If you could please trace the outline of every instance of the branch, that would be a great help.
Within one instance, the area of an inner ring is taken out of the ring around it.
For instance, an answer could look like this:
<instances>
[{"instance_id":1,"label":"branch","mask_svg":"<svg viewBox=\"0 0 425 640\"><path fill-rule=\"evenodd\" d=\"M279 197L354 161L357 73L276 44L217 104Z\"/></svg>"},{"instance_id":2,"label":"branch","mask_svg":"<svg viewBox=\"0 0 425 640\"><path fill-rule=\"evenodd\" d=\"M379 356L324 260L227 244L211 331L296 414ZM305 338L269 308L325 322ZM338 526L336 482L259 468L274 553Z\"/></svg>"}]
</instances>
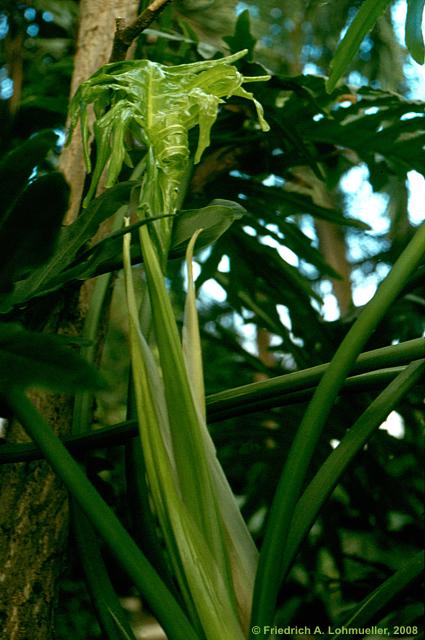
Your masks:
<instances>
[{"instance_id":1,"label":"branch","mask_svg":"<svg viewBox=\"0 0 425 640\"><path fill-rule=\"evenodd\" d=\"M116 18L116 32L114 37L113 46L109 62L117 62L125 59L128 50L133 41L156 19L171 0L153 0L146 9L139 14L133 22L126 26L123 18Z\"/></svg>"}]
</instances>

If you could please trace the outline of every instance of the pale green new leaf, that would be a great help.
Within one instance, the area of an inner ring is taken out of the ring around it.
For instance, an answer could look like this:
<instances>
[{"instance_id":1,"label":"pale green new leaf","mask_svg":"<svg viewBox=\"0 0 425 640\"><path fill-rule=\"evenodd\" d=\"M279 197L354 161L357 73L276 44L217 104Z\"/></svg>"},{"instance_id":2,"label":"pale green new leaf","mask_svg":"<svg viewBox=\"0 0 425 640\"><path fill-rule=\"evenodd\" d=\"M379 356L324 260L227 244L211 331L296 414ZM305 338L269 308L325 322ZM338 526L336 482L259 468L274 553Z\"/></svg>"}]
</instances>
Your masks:
<instances>
[{"instance_id":1,"label":"pale green new leaf","mask_svg":"<svg viewBox=\"0 0 425 640\"><path fill-rule=\"evenodd\" d=\"M182 336L182 344L184 357L194 400L203 419L206 420L205 392L203 374L202 354L198 316L196 306L196 298L192 264L194 247L199 234L203 232L202 227L194 233L188 245L186 255L186 262L188 278L188 287L184 312L184 318Z\"/></svg>"},{"instance_id":2,"label":"pale green new leaf","mask_svg":"<svg viewBox=\"0 0 425 640\"><path fill-rule=\"evenodd\" d=\"M265 131L269 128L264 118L261 104L241 86L246 82L268 80L268 75L249 78L242 75L232 64L245 55L245 50L225 58L169 67L147 60L131 60L106 65L80 86L71 103L71 133L80 118L87 171L91 171L89 142L91 133L86 108L92 103L96 116L94 130L97 152L96 162L89 191L85 201L86 206L95 191L101 175L105 170L107 186L111 186L118 177L124 162L129 155L128 139L147 149L145 171L142 182L140 206L147 216L173 213L180 207L184 188L191 167L188 132L196 126L200 129L194 161L198 163L210 140L210 131L217 117L220 104L232 96L242 97L254 103L261 128ZM155 223L156 241L160 254L160 262L164 266L169 247L172 221L165 219Z\"/></svg>"},{"instance_id":3,"label":"pale green new leaf","mask_svg":"<svg viewBox=\"0 0 425 640\"><path fill-rule=\"evenodd\" d=\"M226 538L232 565L232 573L241 619L250 611L254 577L257 563L257 551L251 537L241 516L233 495L221 467L217 461L215 449L204 420L199 427L203 436L204 454L208 465L212 472L212 478L223 524L226 531ZM193 236L188 246L186 257L188 276L188 290L185 307L183 334L183 350L189 378L194 397L205 420L205 396L203 378L202 357L198 318L197 316L192 264L194 246L198 236L204 230L200 229Z\"/></svg>"},{"instance_id":4,"label":"pale green new leaf","mask_svg":"<svg viewBox=\"0 0 425 640\"><path fill-rule=\"evenodd\" d=\"M182 491L191 506L201 529L209 530L208 534L212 547L217 546L217 541L210 520L214 507L207 472L199 457L193 461L194 469L188 462L192 455L196 457L201 451L198 425L200 416L194 404L177 329L170 300L167 293L158 259L149 233L145 233L147 228L143 227L139 230L152 311L153 325L160 361L169 416L176 465L179 470L179 479ZM193 481L194 471L197 477L197 487ZM200 496L201 488L204 489L204 495ZM185 426L181 428L183 419Z\"/></svg>"},{"instance_id":5,"label":"pale green new leaf","mask_svg":"<svg viewBox=\"0 0 425 640\"><path fill-rule=\"evenodd\" d=\"M254 576L257 562L257 551L251 537L241 516L233 495L221 467L217 462L215 449L205 423L203 421L200 425L203 437L205 454L212 472L213 480L223 523L227 533L226 537L233 567L233 578L235 582L238 605L242 618L244 613L250 610ZM183 348L190 381L203 415L205 416L204 404L205 400L203 377L201 347L195 297L195 289L193 281L193 273L191 264L194 245L200 231L194 234L187 251L188 287L183 332Z\"/></svg>"},{"instance_id":6,"label":"pale green new leaf","mask_svg":"<svg viewBox=\"0 0 425 640\"><path fill-rule=\"evenodd\" d=\"M129 236L125 236L124 252L127 294L129 308L131 349L138 414L140 418L141 436L149 482L153 499L172 563L184 597L195 622L199 619L207 638L212 640L230 633L232 638L243 640L237 611L233 605L234 598L227 574L222 565L227 560L222 548L219 554L210 543L204 527L200 526L190 500L183 490L178 466L173 449L174 441L170 436L169 423L170 410L174 412L176 407L167 405L165 388L151 351L138 327L138 316L130 264L129 247ZM212 493L208 486L198 484L199 480L198 471L207 471L205 463L191 455L191 444L188 438L186 454L182 465L196 476L199 497L205 497L204 491ZM208 528L213 529L221 525L216 508L210 510ZM183 433L186 420L184 412L180 417L180 429ZM179 381L175 378L176 392L182 391ZM155 270L160 274L159 263L156 262Z\"/></svg>"},{"instance_id":7,"label":"pale green new leaf","mask_svg":"<svg viewBox=\"0 0 425 640\"><path fill-rule=\"evenodd\" d=\"M166 487L171 483L171 493L177 485L177 476L172 461L173 459L163 384L151 351L139 327L138 307L136 301L130 257L130 234L124 236L123 258L129 318L130 340L130 348L137 409L138 416L143 416L140 425L140 433L145 460L149 478L149 483L155 505L155 509L170 553L179 583L186 601L190 601L185 585L183 572L177 561L179 556L172 553L173 545L173 533L167 513Z\"/></svg>"},{"instance_id":8,"label":"pale green new leaf","mask_svg":"<svg viewBox=\"0 0 425 640\"><path fill-rule=\"evenodd\" d=\"M208 640L226 637L243 640L248 628L257 552L220 465L206 423L201 351L191 263L194 243L200 228L205 228L203 241L212 242L243 212L237 204L221 201L185 217L171 236L172 222L169 216L179 209L191 168L188 134L194 126L200 129L194 161L198 162L209 143L211 127L215 122L220 104L233 95L250 100L254 103L261 129L268 130L261 104L241 86L245 81L262 81L268 77L246 78L232 65L247 52L243 51L226 58L167 68L151 61L126 61L105 66L80 87L72 103L71 114L72 128L80 116L87 166L89 170L89 131L86 106L93 104L96 117L94 128L97 156L88 198L92 197L101 175L105 172L108 186L117 181L123 162L130 162L128 140L146 148L138 208L139 218L145 221L162 214L161 219L139 229L141 251L145 269L149 306L152 312L148 327L140 322L130 266L130 235L124 237L124 261L129 317L131 355L138 417L149 486L172 566L192 619ZM188 251L189 284L182 345L163 276L170 243L183 246L191 238ZM140 326L156 341L152 350Z\"/></svg>"}]
</instances>

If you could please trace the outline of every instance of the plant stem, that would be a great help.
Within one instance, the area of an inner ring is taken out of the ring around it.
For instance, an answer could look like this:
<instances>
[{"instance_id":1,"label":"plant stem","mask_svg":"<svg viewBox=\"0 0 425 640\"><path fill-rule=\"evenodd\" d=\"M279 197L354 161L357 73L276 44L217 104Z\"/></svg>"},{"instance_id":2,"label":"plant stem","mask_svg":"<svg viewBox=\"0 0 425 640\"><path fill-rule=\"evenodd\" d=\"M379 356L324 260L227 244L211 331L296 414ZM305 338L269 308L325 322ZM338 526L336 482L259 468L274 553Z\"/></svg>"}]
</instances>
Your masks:
<instances>
[{"instance_id":1,"label":"plant stem","mask_svg":"<svg viewBox=\"0 0 425 640\"><path fill-rule=\"evenodd\" d=\"M222 408L221 402L213 402L210 408L207 396L207 420L209 424L222 421L232 417L236 417L307 401L313 396L316 387L312 386L294 391L284 391L262 399L259 393L257 398L245 403L242 397L236 405ZM88 451L104 447L117 446L124 444L131 438L135 438L138 434L137 419L130 419L123 422L78 435L65 436L61 441L64 445L74 456L83 455ZM370 390L388 383L402 371L404 367L393 367L387 369L369 372L361 375L347 378L344 383L343 390L348 390L352 393ZM3 444L0 448L0 464L37 460L42 458L43 454L38 446L32 443L12 444Z\"/></svg>"},{"instance_id":2,"label":"plant stem","mask_svg":"<svg viewBox=\"0 0 425 640\"><path fill-rule=\"evenodd\" d=\"M369 595L359 606L354 614L344 623L344 627L362 626L370 622L383 608L388 606L407 587L423 573L425 556L422 550L412 557L409 561Z\"/></svg>"},{"instance_id":3,"label":"plant stem","mask_svg":"<svg viewBox=\"0 0 425 640\"><path fill-rule=\"evenodd\" d=\"M256 413L263 410L267 411L275 408L287 406L308 401L313 397L318 380L316 384L293 391L283 391L269 396L262 397L260 388L255 398L245 400L241 398L237 404L229 404L220 401L216 402L207 400L207 414L209 423L217 422L231 418ZM400 373L405 367L390 367L348 377L344 382L341 393L355 393L368 392L385 385Z\"/></svg>"},{"instance_id":4,"label":"plant stem","mask_svg":"<svg viewBox=\"0 0 425 640\"><path fill-rule=\"evenodd\" d=\"M389 414L406 394L423 376L425 369L425 360L423 359L411 363L378 395L347 432L339 444L327 458L307 487L298 502L291 525L281 578L285 579L300 546L320 512L324 504L332 493L347 468L355 456L366 444Z\"/></svg>"},{"instance_id":5,"label":"plant stem","mask_svg":"<svg viewBox=\"0 0 425 640\"><path fill-rule=\"evenodd\" d=\"M136 640L128 620L113 586L103 559L98 537L93 526L74 498L71 498L71 521L79 557L83 568L89 592L101 626L109 640ZM103 339L105 330L99 331L105 309L105 303L112 279L112 274L105 274L96 280L90 300L90 305L85 319L82 336L90 343L82 347L80 352L86 361L94 365L99 347L99 334L101 344ZM73 434L84 434L89 432L92 418L94 395L89 391L82 391L75 394L72 430ZM122 223L122 213L118 212L115 217L112 229L119 228Z\"/></svg>"},{"instance_id":6,"label":"plant stem","mask_svg":"<svg viewBox=\"0 0 425 640\"><path fill-rule=\"evenodd\" d=\"M324 375L307 409L287 458L270 511L261 552L254 593L252 624L261 626L272 624L280 582L281 571L286 551L287 541L295 508L303 486L308 468L329 414L338 393L361 350L422 259L425 251L425 222L417 231L414 237L401 255L373 298L365 308L342 342Z\"/></svg>"},{"instance_id":7,"label":"plant stem","mask_svg":"<svg viewBox=\"0 0 425 640\"><path fill-rule=\"evenodd\" d=\"M329 367L329 362L299 371L278 376L273 378L218 392L207 397L207 405L211 411L213 407L223 411L259 399L276 398L283 393L302 390L317 385ZM360 354L353 368L353 372L359 373L383 367L390 367L407 363L412 360L421 358L425 350L425 338L418 338L406 342L377 349Z\"/></svg>"}]
</instances>

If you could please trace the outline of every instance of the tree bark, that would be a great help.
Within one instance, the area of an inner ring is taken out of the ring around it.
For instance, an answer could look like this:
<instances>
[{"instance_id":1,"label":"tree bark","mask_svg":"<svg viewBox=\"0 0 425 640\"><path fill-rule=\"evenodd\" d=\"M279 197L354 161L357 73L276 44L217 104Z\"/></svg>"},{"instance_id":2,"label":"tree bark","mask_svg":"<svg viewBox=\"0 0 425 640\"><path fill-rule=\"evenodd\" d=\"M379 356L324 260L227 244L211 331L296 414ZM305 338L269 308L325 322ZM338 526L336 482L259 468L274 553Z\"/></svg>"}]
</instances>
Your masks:
<instances>
[{"instance_id":1,"label":"tree bark","mask_svg":"<svg viewBox=\"0 0 425 640\"><path fill-rule=\"evenodd\" d=\"M0 473L0 640L50 640L54 637L53 620L57 581L63 571L68 530L68 508L66 491L46 462L33 462L1 465ZM70 432L72 409L72 398L64 395L32 392L31 399L48 421L55 433L62 435ZM81 332L82 318L75 300L68 299L63 306L55 310L45 327L47 331L77 335ZM13 421L7 433L7 442L25 442L29 439L19 424Z\"/></svg>"},{"instance_id":2,"label":"tree bark","mask_svg":"<svg viewBox=\"0 0 425 640\"><path fill-rule=\"evenodd\" d=\"M132 20L137 14L139 0L82 0L80 4L80 23L77 50L74 62L74 71L71 83L71 98L80 84L91 76L99 67L108 62L111 52L115 29L115 22L117 18ZM60 167L71 187L71 199L66 222L71 223L78 214L85 181L85 171L80 132L79 128L75 133L71 142L64 150L61 156Z\"/></svg>"},{"instance_id":3,"label":"tree bark","mask_svg":"<svg viewBox=\"0 0 425 640\"><path fill-rule=\"evenodd\" d=\"M0 600L0 639L7 640L30 638L37 640L48 640L53 637L53 612L55 601L55 587L63 568L64 551L67 538L68 520L68 509L66 493L61 484L46 462L34 462L4 465L1 470L0 517L0 579L2 594ZM55 396L45 399L37 404L50 405L50 411L44 413L50 417L50 423L59 431L65 416L69 414L69 398ZM9 434L9 441L21 442L27 439L18 425L13 425ZM52 415L53 409L56 414L56 425Z\"/></svg>"},{"instance_id":4,"label":"tree bark","mask_svg":"<svg viewBox=\"0 0 425 640\"><path fill-rule=\"evenodd\" d=\"M67 493L46 462L34 462L3 465L0 473L0 640L52 640L54 636L53 620L57 581L63 570L68 531L68 512ZM138 0L82 0L77 51L71 91L103 64L108 61L115 31L115 17L131 19L137 14ZM86 291L82 298L77 295L73 300L66 299L59 308L54 308L46 322L47 331L76 335L81 334L87 302ZM51 394L33 393L32 399L57 434L70 433L73 398ZM61 167L72 187L72 200L68 220L74 219L79 210L84 178L84 168L81 149L77 137L63 155ZM28 438L19 425L13 423L6 437L9 442L25 442Z\"/></svg>"},{"instance_id":5,"label":"tree bark","mask_svg":"<svg viewBox=\"0 0 425 640\"><path fill-rule=\"evenodd\" d=\"M346 252L345 235L343 230L340 226L324 220L317 220L315 222L316 231L318 235L320 250L327 263L337 271L340 275L341 279L331 279L334 294L337 301L341 315L344 316L352 309L351 268L347 258Z\"/></svg>"}]
</instances>

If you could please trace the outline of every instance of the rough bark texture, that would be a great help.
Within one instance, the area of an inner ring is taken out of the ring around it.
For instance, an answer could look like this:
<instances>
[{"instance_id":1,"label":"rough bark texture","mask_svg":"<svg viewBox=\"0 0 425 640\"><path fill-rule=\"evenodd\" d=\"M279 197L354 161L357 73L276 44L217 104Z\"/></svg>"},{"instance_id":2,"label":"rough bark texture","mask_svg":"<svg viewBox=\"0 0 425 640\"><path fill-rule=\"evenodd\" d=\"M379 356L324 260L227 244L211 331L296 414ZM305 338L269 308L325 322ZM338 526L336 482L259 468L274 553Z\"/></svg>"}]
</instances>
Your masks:
<instances>
[{"instance_id":1,"label":"rough bark texture","mask_svg":"<svg viewBox=\"0 0 425 640\"><path fill-rule=\"evenodd\" d=\"M46 462L35 462L3 465L0 469L0 640L50 640L54 639L53 616L57 580L62 571L68 532L68 509L66 492ZM134 0L81 0L80 27L72 89L108 60L115 30L115 17L134 18L139 4ZM49 332L80 334L87 304L87 291L83 295L50 310L47 323ZM72 398L49 394L33 394L32 399L56 432L62 434L69 432L72 413ZM74 186L70 220L78 213L82 187L84 180L84 168L77 138L64 154L62 165L68 180ZM11 425L7 439L11 442L25 441L26 437L19 425Z\"/></svg>"},{"instance_id":2,"label":"rough bark texture","mask_svg":"<svg viewBox=\"0 0 425 640\"><path fill-rule=\"evenodd\" d=\"M54 637L52 620L55 601L55 585L63 570L68 528L68 508L66 491L46 462L4 464L0 468L0 640L49 640ZM63 395L33 392L29 395L37 408L42 412L55 432L62 435L70 431L73 398ZM70 335L77 335L81 333L82 320L76 300L67 299L66 304L57 305L45 327L48 332L56 331ZM9 442L26 442L28 438L20 425L13 422L6 437Z\"/></svg>"},{"instance_id":3,"label":"rough bark texture","mask_svg":"<svg viewBox=\"0 0 425 640\"><path fill-rule=\"evenodd\" d=\"M34 462L4 465L1 470L0 515L0 579L2 594L0 601L0 640L13 640L17 639L48 640L52 637L52 621L56 582L62 570L65 544L67 539L68 513L66 492L46 462ZM69 415L69 399L55 396L45 400L44 404L50 403L50 423L60 428L64 415ZM26 441L18 425L14 425L9 436L12 441Z\"/></svg>"}]
</instances>

